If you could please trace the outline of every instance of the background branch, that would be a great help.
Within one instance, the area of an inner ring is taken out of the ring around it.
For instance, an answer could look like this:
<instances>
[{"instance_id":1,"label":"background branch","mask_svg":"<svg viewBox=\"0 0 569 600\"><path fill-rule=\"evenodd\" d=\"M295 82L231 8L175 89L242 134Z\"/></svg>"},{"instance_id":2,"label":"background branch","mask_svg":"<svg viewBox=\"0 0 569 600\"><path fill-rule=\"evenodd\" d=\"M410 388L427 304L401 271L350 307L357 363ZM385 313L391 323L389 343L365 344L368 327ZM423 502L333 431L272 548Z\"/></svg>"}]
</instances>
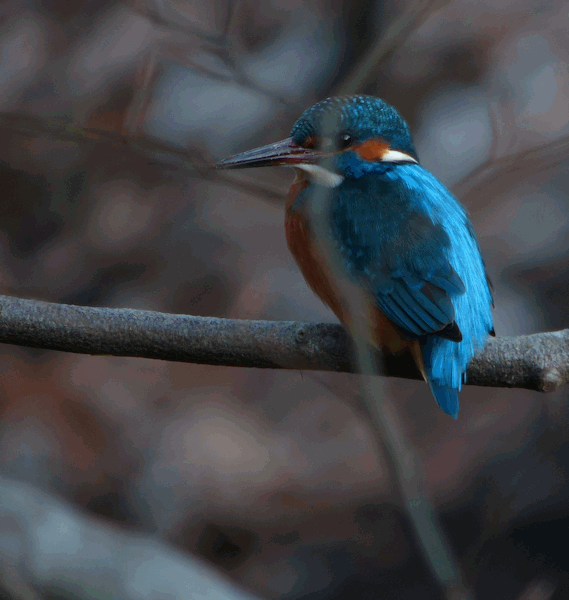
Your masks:
<instances>
[{"instance_id":1,"label":"background branch","mask_svg":"<svg viewBox=\"0 0 569 600\"><path fill-rule=\"evenodd\" d=\"M148 535L132 534L120 531L101 520L81 512L30 485L0 476L0 522L3 530L10 536L11 552L4 552L0 563L6 573L2 581L15 598L37 600L54 595L72 598L95 599L103 597L130 600L165 597L173 599L218 600L253 600L253 596L233 584L204 561L182 552Z\"/></svg>"},{"instance_id":2,"label":"background branch","mask_svg":"<svg viewBox=\"0 0 569 600\"><path fill-rule=\"evenodd\" d=\"M223 366L333 371L354 373L358 371L350 357L352 353L350 339L339 324L284 321L249 321L179 315L130 309L116 309L73 306L4 296L0 296L0 342L37 348L89 354L138 357ZM569 382L569 330L523 336L491 338L485 350L472 363L468 371L468 384L481 386L522 388L540 391L552 391ZM381 375L421 379L412 359L405 355L395 356L386 352L381 357Z\"/></svg>"}]
</instances>

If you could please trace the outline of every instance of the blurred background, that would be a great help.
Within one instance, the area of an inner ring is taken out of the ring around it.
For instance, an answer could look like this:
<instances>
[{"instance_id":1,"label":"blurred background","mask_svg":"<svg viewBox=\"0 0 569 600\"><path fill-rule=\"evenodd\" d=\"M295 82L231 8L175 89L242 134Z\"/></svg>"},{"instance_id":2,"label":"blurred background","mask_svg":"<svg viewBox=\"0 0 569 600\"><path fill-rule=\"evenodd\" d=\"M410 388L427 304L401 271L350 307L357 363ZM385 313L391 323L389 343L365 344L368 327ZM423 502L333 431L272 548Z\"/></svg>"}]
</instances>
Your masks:
<instances>
[{"instance_id":1,"label":"blurred background","mask_svg":"<svg viewBox=\"0 0 569 600\"><path fill-rule=\"evenodd\" d=\"M62 1L7 0L0 8L0 186L3 208L0 223L0 281L2 294L82 305L120 307L232 318L331 321L336 319L307 288L285 245L282 201L293 174L273 169L239 173L214 173L207 167L229 154L287 137L297 116L316 101L347 90L378 95L397 107L410 124L422 164L457 192L469 209L495 291L497 336L567 328L569 313L569 140L569 11L562 0L454 0L431 3L357 0L209 0ZM153 536L192 564L207 565L236 588L266 599L440 598L440 591L417 545L385 459L375 443L356 376L197 366L139 359L90 357L1 345L0 473L4 490L26 482L19 496L0 502L0 598L84 597L81 582L72 593L63 573L57 586L42 579L28 553L37 541L34 521L21 497L58 498L73 517L111 533ZM426 491L478 598L518 599L534 580L557 598L569 597L568 415L565 390L546 396L528 391L465 387L457 422L440 412L423 383L385 378L382 392L395 400L405 430L423 461L428 480ZM63 534L57 538L58 552L69 555L77 541Z\"/></svg>"}]
</instances>

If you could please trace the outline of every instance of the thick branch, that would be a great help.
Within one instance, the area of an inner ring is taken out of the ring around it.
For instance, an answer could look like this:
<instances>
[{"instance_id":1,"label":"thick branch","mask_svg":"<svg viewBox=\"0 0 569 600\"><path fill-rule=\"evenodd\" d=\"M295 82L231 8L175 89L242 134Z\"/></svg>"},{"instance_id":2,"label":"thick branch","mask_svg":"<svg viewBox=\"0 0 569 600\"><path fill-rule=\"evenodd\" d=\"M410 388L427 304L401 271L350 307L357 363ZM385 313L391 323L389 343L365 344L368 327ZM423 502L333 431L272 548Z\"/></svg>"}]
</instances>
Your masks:
<instances>
[{"instance_id":1,"label":"thick branch","mask_svg":"<svg viewBox=\"0 0 569 600\"><path fill-rule=\"evenodd\" d=\"M351 358L350 341L343 328L336 324L277 321L246 321L168 314L141 310L82 307L0 296L0 342L38 348L86 354L138 357L223 366L358 372ZM557 332L491 339L483 353L470 365L467 382L474 385L498 387L516 387L549 392L569 382L569 330ZM378 356L378 374L416 379L420 377L411 357L406 355L395 356L387 353Z\"/></svg>"}]
</instances>

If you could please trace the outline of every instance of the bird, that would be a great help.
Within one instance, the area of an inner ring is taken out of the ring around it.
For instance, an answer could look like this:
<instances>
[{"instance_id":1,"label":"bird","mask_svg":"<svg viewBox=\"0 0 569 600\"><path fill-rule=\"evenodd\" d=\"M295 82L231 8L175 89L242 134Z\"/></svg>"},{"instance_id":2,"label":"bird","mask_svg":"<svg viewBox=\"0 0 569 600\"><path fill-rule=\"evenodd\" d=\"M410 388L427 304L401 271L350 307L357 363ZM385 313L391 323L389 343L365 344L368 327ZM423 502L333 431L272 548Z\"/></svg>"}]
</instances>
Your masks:
<instances>
[{"instance_id":1,"label":"bird","mask_svg":"<svg viewBox=\"0 0 569 600\"><path fill-rule=\"evenodd\" d=\"M410 351L439 408L456 420L459 412L459 396L469 362L483 349L490 335L495 335L492 315L493 293L473 227L465 209L445 185L421 165L407 124L396 109L378 97L366 95L330 97L305 110L294 124L289 139L227 157L214 165L217 170L272 166L293 167L297 174L285 199L285 232L288 246L309 287L336 315L344 325L364 336L366 342L379 349L386 348L393 353ZM326 210L318 204L326 194Z\"/></svg>"}]
</instances>

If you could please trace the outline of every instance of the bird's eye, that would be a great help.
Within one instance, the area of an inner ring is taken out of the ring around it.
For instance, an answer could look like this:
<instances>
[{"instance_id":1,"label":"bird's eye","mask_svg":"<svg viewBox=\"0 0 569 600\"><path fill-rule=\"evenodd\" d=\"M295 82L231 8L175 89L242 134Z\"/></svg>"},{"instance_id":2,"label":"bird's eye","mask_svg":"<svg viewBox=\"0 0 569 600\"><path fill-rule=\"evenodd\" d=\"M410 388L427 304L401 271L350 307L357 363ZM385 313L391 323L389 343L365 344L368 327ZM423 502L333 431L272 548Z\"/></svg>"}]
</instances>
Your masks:
<instances>
[{"instance_id":1,"label":"bird's eye","mask_svg":"<svg viewBox=\"0 0 569 600\"><path fill-rule=\"evenodd\" d=\"M353 143L354 139L352 135L346 132L342 132L337 136L336 143L338 150L342 150L348 147Z\"/></svg>"}]
</instances>

